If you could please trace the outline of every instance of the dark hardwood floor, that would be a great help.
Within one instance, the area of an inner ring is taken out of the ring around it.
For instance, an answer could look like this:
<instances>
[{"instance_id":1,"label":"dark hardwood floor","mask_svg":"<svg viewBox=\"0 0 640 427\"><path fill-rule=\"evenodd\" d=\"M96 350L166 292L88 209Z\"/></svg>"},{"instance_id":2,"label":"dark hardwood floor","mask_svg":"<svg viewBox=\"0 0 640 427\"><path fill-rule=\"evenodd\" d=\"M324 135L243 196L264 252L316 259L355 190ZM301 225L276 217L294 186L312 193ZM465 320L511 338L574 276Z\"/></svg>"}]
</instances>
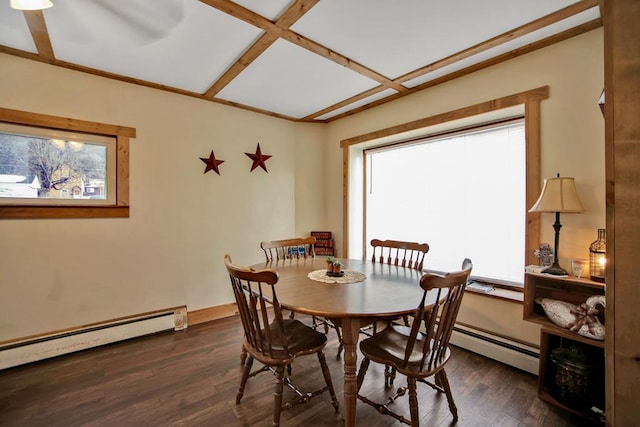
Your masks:
<instances>
[{"instance_id":1,"label":"dark hardwood floor","mask_svg":"<svg viewBox=\"0 0 640 427\"><path fill-rule=\"evenodd\" d=\"M163 333L109 345L31 364L0 371L0 426L236 426L271 425L273 377L269 372L250 378L241 405L234 404L241 372L239 359L242 330L237 317L189 327L188 331ZM571 416L536 398L536 376L455 347L447 371L460 417L457 423L453 422L445 397L426 386L419 386L421 426L581 426L580 422L571 420ZM284 426L342 426L342 415L333 411L327 392L306 403L283 411L281 421ZM312 390L321 386L323 381L316 357L299 358L293 365L293 381L302 388ZM342 360L336 359L337 343L334 332L329 331L330 341L325 351L339 400L342 405ZM392 394L393 390L384 390L382 367L372 363L362 389L363 394L379 398ZM358 402L357 423L368 427L401 425L391 417L380 415L371 407ZM408 400L402 397L394 406L408 410ZM293 398L293 393L285 388L285 401ZM395 385L403 385L404 379L399 375Z\"/></svg>"}]
</instances>

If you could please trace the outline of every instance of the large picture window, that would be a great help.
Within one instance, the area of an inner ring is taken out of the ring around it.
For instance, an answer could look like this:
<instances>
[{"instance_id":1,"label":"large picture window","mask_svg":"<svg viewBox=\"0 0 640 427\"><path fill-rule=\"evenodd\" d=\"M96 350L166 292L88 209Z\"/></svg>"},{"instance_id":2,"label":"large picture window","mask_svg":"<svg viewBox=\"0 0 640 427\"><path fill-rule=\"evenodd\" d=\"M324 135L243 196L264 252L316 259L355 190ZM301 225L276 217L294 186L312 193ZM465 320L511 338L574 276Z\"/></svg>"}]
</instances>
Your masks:
<instances>
[{"instance_id":1,"label":"large picture window","mask_svg":"<svg viewBox=\"0 0 640 427\"><path fill-rule=\"evenodd\" d=\"M439 136L365 150L366 188L366 242L374 238L424 242L431 246L425 262L425 268L438 271L454 271L459 269L461 260L466 257L474 261L474 276L521 285L524 270L526 166L524 119L462 130ZM371 258L371 248L367 247L366 257Z\"/></svg>"},{"instance_id":2,"label":"large picture window","mask_svg":"<svg viewBox=\"0 0 640 427\"><path fill-rule=\"evenodd\" d=\"M344 175L342 253L351 258L370 258L370 242L372 238L416 241L430 244L430 250L425 259L425 268L441 271L457 271L464 256L473 259L473 278L484 278L491 284L521 286L524 278L524 265L538 263L533 253L539 246L540 214L527 212L526 208L533 205L540 192L540 103L550 95L548 85L537 88L388 127L342 140Z\"/></svg>"},{"instance_id":3,"label":"large picture window","mask_svg":"<svg viewBox=\"0 0 640 427\"><path fill-rule=\"evenodd\" d=\"M133 128L8 109L0 108L0 218L76 218L129 217L129 138L134 138L137 132Z\"/></svg>"}]
</instances>

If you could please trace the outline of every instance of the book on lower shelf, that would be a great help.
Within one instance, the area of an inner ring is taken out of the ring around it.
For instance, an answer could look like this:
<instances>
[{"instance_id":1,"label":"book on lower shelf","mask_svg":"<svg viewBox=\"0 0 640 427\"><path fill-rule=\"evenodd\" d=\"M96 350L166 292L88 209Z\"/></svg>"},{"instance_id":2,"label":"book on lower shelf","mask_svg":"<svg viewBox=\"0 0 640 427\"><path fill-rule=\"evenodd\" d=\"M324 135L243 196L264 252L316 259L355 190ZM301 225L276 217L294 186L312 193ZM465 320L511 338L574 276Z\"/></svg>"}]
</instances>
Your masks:
<instances>
[{"instance_id":1,"label":"book on lower shelf","mask_svg":"<svg viewBox=\"0 0 640 427\"><path fill-rule=\"evenodd\" d=\"M332 239L316 239L316 243L315 246L318 247L333 248L334 246L334 240Z\"/></svg>"},{"instance_id":2,"label":"book on lower shelf","mask_svg":"<svg viewBox=\"0 0 640 427\"><path fill-rule=\"evenodd\" d=\"M330 231L311 231L310 234L312 236L317 238L315 239L332 239L332 232Z\"/></svg>"},{"instance_id":3,"label":"book on lower shelf","mask_svg":"<svg viewBox=\"0 0 640 427\"><path fill-rule=\"evenodd\" d=\"M320 255L333 256L335 255L334 248L332 247L316 247L315 250L316 255Z\"/></svg>"}]
</instances>

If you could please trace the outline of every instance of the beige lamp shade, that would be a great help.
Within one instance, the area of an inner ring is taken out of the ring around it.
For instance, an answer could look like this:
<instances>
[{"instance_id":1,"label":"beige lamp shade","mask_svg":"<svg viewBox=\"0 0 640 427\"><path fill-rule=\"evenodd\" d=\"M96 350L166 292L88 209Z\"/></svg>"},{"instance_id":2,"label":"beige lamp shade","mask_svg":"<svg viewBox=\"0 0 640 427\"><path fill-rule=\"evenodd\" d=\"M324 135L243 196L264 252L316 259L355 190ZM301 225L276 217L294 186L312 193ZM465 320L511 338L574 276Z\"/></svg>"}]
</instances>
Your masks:
<instances>
[{"instance_id":1,"label":"beige lamp shade","mask_svg":"<svg viewBox=\"0 0 640 427\"><path fill-rule=\"evenodd\" d=\"M570 177L557 177L555 178L545 179L542 191L538 199L528 212L551 212L574 213L580 213L586 211L579 199L575 185L574 178Z\"/></svg>"},{"instance_id":2,"label":"beige lamp shade","mask_svg":"<svg viewBox=\"0 0 640 427\"><path fill-rule=\"evenodd\" d=\"M40 10L48 8L54 5L50 0L11 0L10 2L11 8L19 10Z\"/></svg>"}]
</instances>

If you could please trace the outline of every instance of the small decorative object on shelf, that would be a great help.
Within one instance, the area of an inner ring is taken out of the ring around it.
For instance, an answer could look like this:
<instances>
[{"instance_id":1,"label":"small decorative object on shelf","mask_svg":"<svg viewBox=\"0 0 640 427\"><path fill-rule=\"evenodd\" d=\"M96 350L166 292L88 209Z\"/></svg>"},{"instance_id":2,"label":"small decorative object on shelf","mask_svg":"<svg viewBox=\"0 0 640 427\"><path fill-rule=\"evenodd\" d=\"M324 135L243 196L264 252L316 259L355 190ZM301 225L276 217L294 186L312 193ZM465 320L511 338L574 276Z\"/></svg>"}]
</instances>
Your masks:
<instances>
[{"instance_id":1,"label":"small decorative object on shelf","mask_svg":"<svg viewBox=\"0 0 640 427\"><path fill-rule=\"evenodd\" d=\"M552 265L553 261L553 251L549 243L541 243L539 249L534 251L534 256L540 259L540 266L544 267L548 267Z\"/></svg>"},{"instance_id":2,"label":"small decorative object on shelf","mask_svg":"<svg viewBox=\"0 0 640 427\"><path fill-rule=\"evenodd\" d=\"M595 295L588 298L586 302L577 306L568 302L556 300L550 298L536 297L535 302L541 305L548 318L555 324L560 327L591 339L601 340L605 340L605 328L598 317L604 315L605 299L604 295Z\"/></svg>"},{"instance_id":3,"label":"small decorative object on shelf","mask_svg":"<svg viewBox=\"0 0 640 427\"><path fill-rule=\"evenodd\" d=\"M593 369L586 354L577 347L573 346L568 348L557 348L551 351L550 359L555 365L556 370L555 375L555 393L557 398L561 401L571 405L580 407L584 405L590 393L593 384L590 373Z\"/></svg>"},{"instance_id":4,"label":"small decorative object on shelf","mask_svg":"<svg viewBox=\"0 0 640 427\"><path fill-rule=\"evenodd\" d=\"M585 259L573 258L571 261L572 271L572 275L577 278L581 278L585 276L588 270L589 265L589 261Z\"/></svg>"},{"instance_id":5,"label":"small decorative object on shelf","mask_svg":"<svg viewBox=\"0 0 640 427\"><path fill-rule=\"evenodd\" d=\"M589 248L590 256L589 262L590 264L590 276L591 280L603 283L605 282L606 251L606 229L598 229L598 239L592 243Z\"/></svg>"}]
</instances>

